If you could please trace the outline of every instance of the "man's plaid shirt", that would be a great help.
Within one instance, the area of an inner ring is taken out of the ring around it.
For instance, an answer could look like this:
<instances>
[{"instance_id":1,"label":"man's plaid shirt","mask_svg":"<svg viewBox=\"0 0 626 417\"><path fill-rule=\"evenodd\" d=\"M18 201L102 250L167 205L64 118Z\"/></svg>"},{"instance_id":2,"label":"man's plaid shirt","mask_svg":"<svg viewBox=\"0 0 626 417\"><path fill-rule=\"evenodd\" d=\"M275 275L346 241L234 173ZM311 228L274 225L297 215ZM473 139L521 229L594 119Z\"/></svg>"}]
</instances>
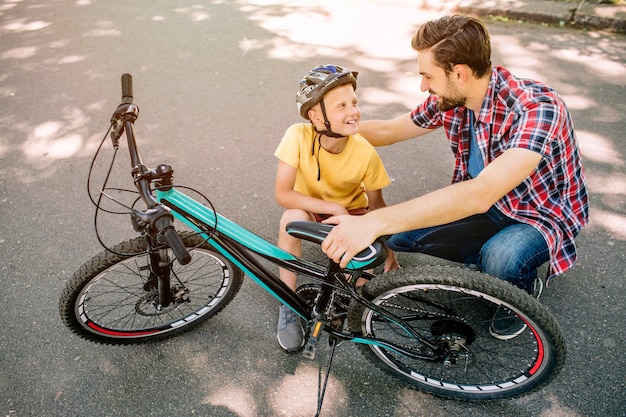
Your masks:
<instances>
[{"instance_id":1,"label":"man's plaid shirt","mask_svg":"<svg viewBox=\"0 0 626 417\"><path fill-rule=\"evenodd\" d=\"M516 220L533 226L539 230L546 240L550 249L550 277L564 273L574 264L576 257L575 236L588 221L588 201L584 173L571 118L566 105L554 90L535 81L516 78L507 69L495 66L492 71L490 83L476 125L476 137L484 162L488 163L510 148L526 148L544 155L533 173L518 186L496 203L501 212ZM470 178L467 170L469 151L469 111L463 106L444 112L438 110L437 96L431 96L412 112L412 118L416 125L431 129L444 127L456 160L452 183Z\"/></svg>"}]
</instances>

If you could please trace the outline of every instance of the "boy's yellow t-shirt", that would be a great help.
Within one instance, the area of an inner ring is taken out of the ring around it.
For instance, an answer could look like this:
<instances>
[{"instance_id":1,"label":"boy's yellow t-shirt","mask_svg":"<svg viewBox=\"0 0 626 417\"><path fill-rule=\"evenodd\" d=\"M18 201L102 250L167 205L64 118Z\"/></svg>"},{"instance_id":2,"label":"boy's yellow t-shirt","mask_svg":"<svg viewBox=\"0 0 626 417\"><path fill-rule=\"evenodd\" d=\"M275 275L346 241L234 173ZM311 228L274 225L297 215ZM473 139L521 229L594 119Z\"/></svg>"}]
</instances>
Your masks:
<instances>
[{"instance_id":1,"label":"boy's yellow t-shirt","mask_svg":"<svg viewBox=\"0 0 626 417\"><path fill-rule=\"evenodd\" d=\"M391 181L378 154L373 146L359 134L349 136L344 150L338 154L329 153L319 146L315 139L317 135L312 125L308 123L298 123L289 127L276 150L274 155L285 163L297 169L297 174L294 190L303 194L327 201L337 202L348 210L368 207L368 201L365 191L381 189L389 185ZM319 161L320 180L318 182L318 157Z\"/></svg>"}]
</instances>

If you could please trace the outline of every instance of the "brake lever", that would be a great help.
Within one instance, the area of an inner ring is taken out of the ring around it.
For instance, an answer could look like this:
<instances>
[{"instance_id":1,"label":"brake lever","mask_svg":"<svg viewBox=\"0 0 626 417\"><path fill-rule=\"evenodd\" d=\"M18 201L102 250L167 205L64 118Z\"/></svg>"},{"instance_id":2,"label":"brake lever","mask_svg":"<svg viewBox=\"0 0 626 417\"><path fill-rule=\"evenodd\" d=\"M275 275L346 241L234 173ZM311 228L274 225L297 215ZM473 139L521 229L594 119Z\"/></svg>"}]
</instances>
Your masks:
<instances>
[{"instance_id":1,"label":"brake lever","mask_svg":"<svg viewBox=\"0 0 626 417\"><path fill-rule=\"evenodd\" d=\"M112 129L110 135L114 149L117 150L119 147L119 139L123 133L124 129L123 124L120 119L116 119L115 121L112 121L111 126L112 124Z\"/></svg>"},{"instance_id":2,"label":"brake lever","mask_svg":"<svg viewBox=\"0 0 626 417\"><path fill-rule=\"evenodd\" d=\"M111 134L111 138L114 149L118 150L119 144L119 139L124 131L124 122L128 121L135 122L138 116L139 112L138 106L131 102L122 102L115 111L111 117L111 124L113 127Z\"/></svg>"}]
</instances>

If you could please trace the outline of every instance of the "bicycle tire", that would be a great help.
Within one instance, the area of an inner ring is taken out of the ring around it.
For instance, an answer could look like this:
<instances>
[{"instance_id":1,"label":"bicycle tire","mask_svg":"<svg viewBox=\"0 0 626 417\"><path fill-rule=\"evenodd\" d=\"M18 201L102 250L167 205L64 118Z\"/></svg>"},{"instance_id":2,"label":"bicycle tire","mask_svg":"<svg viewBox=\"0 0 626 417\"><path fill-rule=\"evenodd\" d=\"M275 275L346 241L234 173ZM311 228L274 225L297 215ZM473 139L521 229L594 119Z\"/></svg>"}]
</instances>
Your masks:
<instances>
[{"instance_id":1,"label":"bicycle tire","mask_svg":"<svg viewBox=\"0 0 626 417\"><path fill-rule=\"evenodd\" d=\"M377 344L360 344L359 348L376 367L417 389L439 396L453 399L472 401L519 397L538 390L554 379L563 367L566 354L564 339L556 321L543 305L523 291L508 283L480 272L453 266L434 265L402 269L380 275L364 286L363 295L377 305L381 305L402 319L429 341L442 344L445 339L450 347L448 360L435 360L413 359ZM366 336L391 341L410 351L420 354L431 351L399 326L384 319L362 304L352 301L349 314L349 327L355 336ZM512 339L504 341L494 338L488 330L497 306L506 306L527 324L523 333Z\"/></svg>"},{"instance_id":2,"label":"bicycle tire","mask_svg":"<svg viewBox=\"0 0 626 417\"><path fill-rule=\"evenodd\" d=\"M166 307L159 307L157 292L153 285L147 283L150 274L146 238L140 237L115 245L111 251L101 252L81 266L65 286L59 301L59 310L63 323L73 332L85 339L104 344L131 344L164 339L187 331L221 311L236 295L243 283L243 272L217 251L200 236L187 232L177 232L192 256L192 261L184 266L175 261L172 265L170 290L178 299ZM135 254L125 256L119 254Z\"/></svg>"}]
</instances>

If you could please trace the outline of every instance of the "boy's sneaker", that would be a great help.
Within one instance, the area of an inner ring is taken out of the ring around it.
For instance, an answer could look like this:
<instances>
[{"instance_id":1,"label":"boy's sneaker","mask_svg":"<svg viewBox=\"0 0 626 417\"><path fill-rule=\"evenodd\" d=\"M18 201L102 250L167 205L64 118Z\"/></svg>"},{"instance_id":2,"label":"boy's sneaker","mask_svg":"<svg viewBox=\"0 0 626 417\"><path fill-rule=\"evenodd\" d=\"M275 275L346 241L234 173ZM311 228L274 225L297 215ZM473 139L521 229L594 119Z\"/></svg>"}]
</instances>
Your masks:
<instances>
[{"instance_id":1,"label":"boy's sneaker","mask_svg":"<svg viewBox=\"0 0 626 417\"><path fill-rule=\"evenodd\" d=\"M295 352L304 346L304 331L299 316L289 308L282 304L280 305L279 316L277 330L277 337L280 347L288 352Z\"/></svg>"},{"instance_id":2,"label":"boy's sneaker","mask_svg":"<svg viewBox=\"0 0 626 417\"><path fill-rule=\"evenodd\" d=\"M525 330L527 326L524 322L515 315L512 311L505 307L499 306L494 315L490 327L490 334L495 338L501 340L509 340L515 338ZM544 285L542 281L538 276L533 283L531 290L531 294L534 298L538 299L542 293Z\"/></svg>"}]
</instances>

